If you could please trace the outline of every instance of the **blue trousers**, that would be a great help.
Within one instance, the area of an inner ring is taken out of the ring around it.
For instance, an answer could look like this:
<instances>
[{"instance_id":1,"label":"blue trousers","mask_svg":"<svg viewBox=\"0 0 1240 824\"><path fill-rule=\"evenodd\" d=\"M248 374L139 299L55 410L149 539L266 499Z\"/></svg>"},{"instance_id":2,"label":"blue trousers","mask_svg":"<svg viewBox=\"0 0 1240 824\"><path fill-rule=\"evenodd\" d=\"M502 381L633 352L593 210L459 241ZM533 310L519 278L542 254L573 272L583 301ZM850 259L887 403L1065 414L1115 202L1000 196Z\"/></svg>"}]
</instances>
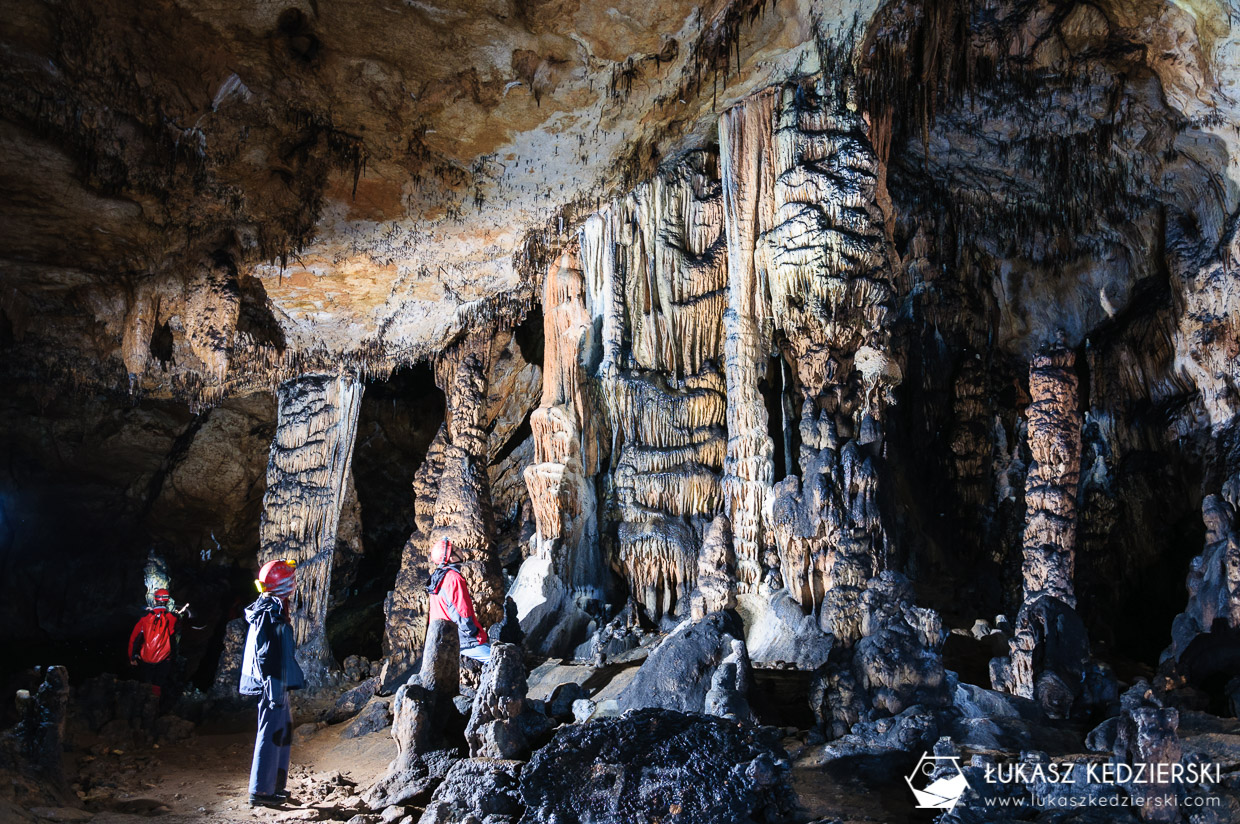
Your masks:
<instances>
[{"instance_id":1,"label":"blue trousers","mask_svg":"<svg viewBox=\"0 0 1240 824\"><path fill-rule=\"evenodd\" d=\"M290 760L293 729L291 711L287 698L282 706L274 709L267 706L267 702L260 697L258 704L258 725L249 784L250 794L272 795L285 789Z\"/></svg>"}]
</instances>

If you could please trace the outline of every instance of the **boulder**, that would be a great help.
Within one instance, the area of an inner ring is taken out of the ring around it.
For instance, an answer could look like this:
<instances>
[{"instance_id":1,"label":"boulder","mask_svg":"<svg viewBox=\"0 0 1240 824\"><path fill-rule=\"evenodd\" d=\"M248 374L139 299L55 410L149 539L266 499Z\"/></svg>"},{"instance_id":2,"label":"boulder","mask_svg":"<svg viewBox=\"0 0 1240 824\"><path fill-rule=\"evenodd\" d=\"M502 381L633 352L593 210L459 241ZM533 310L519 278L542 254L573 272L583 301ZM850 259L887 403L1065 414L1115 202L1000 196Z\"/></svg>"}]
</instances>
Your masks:
<instances>
[{"instance_id":1,"label":"boulder","mask_svg":"<svg viewBox=\"0 0 1240 824\"><path fill-rule=\"evenodd\" d=\"M457 824L471 815L487 824L516 824L523 812L519 782L520 772L525 765L522 761L469 758L459 761L454 765L427 804L418 824Z\"/></svg>"},{"instance_id":2,"label":"boulder","mask_svg":"<svg viewBox=\"0 0 1240 824\"><path fill-rule=\"evenodd\" d=\"M637 674L617 699L622 710L657 708L688 712L704 712L706 699L715 672L733 650L733 641L743 644L744 632L739 618L735 612L717 612L698 620L685 621L660 642L642 665ZM736 676L743 692L747 691L750 675L747 655L742 657Z\"/></svg>"},{"instance_id":3,"label":"boulder","mask_svg":"<svg viewBox=\"0 0 1240 824\"><path fill-rule=\"evenodd\" d=\"M392 769L362 793L362 800L372 811L381 811L393 805L420 805L425 803L452 767L459 759L459 754L454 750L444 749L414 755L402 761L400 769Z\"/></svg>"},{"instance_id":4,"label":"boulder","mask_svg":"<svg viewBox=\"0 0 1240 824\"><path fill-rule=\"evenodd\" d=\"M345 721L356 715L366 706L375 695L379 685L379 677L373 677L366 680L341 695L325 719L328 723L333 724Z\"/></svg>"},{"instance_id":5,"label":"boulder","mask_svg":"<svg viewBox=\"0 0 1240 824\"><path fill-rule=\"evenodd\" d=\"M789 663L802 670L814 670L825 663L833 645L833 637L822 631L813 615L806 615L800 605L794 601L786 589L780 589L768 594L742 594L737 597L737 608L743 618L746 629L746 642L751 660L759 664Z\"/></svg>"},{"instance_id":6,"label":"boulder","mask_svg":"<svg viewBox=\"0 0 1240 824\"><path fill-rule=\"evenodd\" d=\"M784 821L794 802L785 755L776 743L761 738L760 733L717 718L648 707L618 718L561 727L547 746L538 751L520 774L526 824L566 821L593 822L623 822L672 821L682 824L705 824Z\"/></svg>"},{"instance_id":7,"label":"boulder","mask_svg":"<svg viewBox=\"0 0 1240 824\"><path fill-rule=\"evenodd\" d=\"M350 721L342 732L340 737L348 739L361 737L388 728L392 723L391 699L374 696L360 713Z\"/></svg>"}]
</instances>

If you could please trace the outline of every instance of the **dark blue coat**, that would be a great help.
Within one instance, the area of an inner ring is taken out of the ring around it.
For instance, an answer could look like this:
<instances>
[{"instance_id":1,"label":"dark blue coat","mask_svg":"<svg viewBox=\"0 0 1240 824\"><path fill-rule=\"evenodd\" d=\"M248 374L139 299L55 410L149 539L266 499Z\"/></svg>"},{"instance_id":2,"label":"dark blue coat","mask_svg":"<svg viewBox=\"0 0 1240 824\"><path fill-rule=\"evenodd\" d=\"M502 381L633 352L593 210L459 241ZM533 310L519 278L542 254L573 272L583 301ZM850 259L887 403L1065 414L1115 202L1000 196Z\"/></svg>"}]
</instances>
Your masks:
<instances>
[{"instance_id":1,"label":"dark blue coat","mask_svg":"<svg viewBox=\"0 0 1240 824\"><path fill-rule=\"evenodd\" d=\"M304 675L295 658L296 646L292 627L285 614L283 603L280 599L264 594L244 610L248 628L241 671L239 690L243 695L261 695L277 705L283 704L285 691L304 688Z\"/></svg>"}]
</instances>

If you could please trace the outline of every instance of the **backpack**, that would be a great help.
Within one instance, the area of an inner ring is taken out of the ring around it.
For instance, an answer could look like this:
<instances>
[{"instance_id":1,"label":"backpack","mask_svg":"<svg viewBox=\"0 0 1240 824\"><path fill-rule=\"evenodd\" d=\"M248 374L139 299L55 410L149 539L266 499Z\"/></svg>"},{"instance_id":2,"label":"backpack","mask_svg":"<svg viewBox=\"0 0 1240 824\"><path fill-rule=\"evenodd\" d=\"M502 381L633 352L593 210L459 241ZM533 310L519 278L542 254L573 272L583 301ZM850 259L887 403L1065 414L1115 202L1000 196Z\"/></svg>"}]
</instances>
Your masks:
<instances>
[{"instance_id":1,"label":"backpack","mask_svg":"<svg viewBox=\"0 0 1240 824\"><path fill-rule=\"evenodd\" d=\"M158 663L168 658L171 653L173 637L176 625L176 617L166 610L159 610L149 614L143 619L142 636L142 644L139 655L141 660L147 663Z\"/></svg>"}]
</instances>

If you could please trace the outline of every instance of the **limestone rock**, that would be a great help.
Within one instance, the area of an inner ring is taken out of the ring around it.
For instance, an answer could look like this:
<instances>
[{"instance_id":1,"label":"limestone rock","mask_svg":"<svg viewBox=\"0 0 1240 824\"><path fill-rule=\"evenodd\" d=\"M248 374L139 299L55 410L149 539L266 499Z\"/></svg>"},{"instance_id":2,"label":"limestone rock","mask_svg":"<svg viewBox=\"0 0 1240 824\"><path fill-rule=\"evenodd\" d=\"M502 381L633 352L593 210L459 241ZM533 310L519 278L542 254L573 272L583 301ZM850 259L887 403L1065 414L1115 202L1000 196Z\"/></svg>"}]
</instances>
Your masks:
<instances>
[{"instance_id":1,"label":"limestone rock","mask_svg":"<svg viewBox=\"0 0 1240 824\"><path fill-rule=\"evenodd\" d=\"M946 636L937 613L913 605L910 582L898 573L885 572L866 583L856 610L860 638L853 647L834 646L827 661L815 674L811 690L811 706L828 734L834 737L844 735L858 722L899 715L914 706L932 709L944 706L951 700L941 658L941 648Z\"/></svg>"},{"instance_id":2,"label":"limestone rock","mask_svg":"<svg viewBox=\"0 0 1240 824\"><path fill-rule=\"evenodd\" d=\"M527 699L526 673L520 648L507 644L497 643L492 645L492 655L483 670L466 731L471 758L513 759L527 755L552 726L548 718Z\"/></svg>"},{"instance_id":3,"label":"limestone rock","mask_svg":"<svg viewBox=\"0 0 1240 824\"><path fill-rule=\"evenodd\" d=\"M703 712L715 673L727 662L728 674L721 676L721 688L726 681L728 691L742 698L747 693L750 680L748 657L744 649L743 632L737 615L732 612L718 612L699 620L685 621L659 643L618 698L622 709L658 708L683 712Z\"/></svg>"},{"instance_id":4,"label":"limestone rock","mask_svg":"<svg viewBox=\"0 0 1240 824\"><path fill-rule=\"evenodd\" d=\"M686 822L752 821L773 822L782 820L792 802L783 753L736 725L720 719L657 709L641 709L624 717L562 727L547 746L536 752L521 774L521 791L528 821L549 822L571 815L584 820L638 821L671 816Z\"/></svg>"},{"instance_id":5,"label":"limestone rock","mask_svg":"<svg viewBox=\"0 0 1240 824\"><path fill-rule=\"evenodd\" d=\"M427 804L418 824L456 824L469 816L489 824L516 824L523 812L519 781L524 762L483 758L470 758L456 762Z\"/></svg>"}]
</instances>

